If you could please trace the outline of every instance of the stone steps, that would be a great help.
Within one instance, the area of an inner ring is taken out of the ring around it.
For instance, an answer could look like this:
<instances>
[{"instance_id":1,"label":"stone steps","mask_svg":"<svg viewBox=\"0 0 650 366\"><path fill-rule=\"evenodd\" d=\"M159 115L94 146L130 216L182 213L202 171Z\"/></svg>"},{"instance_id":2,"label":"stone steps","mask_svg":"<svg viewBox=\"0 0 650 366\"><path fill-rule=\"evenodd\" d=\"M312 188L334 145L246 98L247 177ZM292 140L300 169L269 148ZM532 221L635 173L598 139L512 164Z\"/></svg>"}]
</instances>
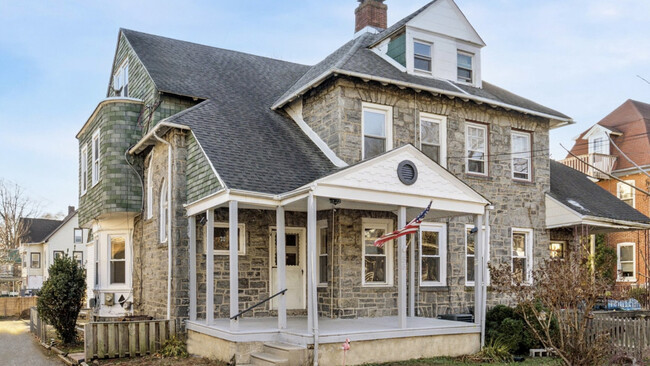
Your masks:
<instances>
[{"instance_id":1,"label":"stone steps","mask_svg":"<svg viewBox=\"0 0 650 366\"><path fill-rule=\"evenodd\" d=\"M264 344L263 351L252 353L250 361L252 365L259 366L277 366L281 365L294 366L306 365L308 361L308 355L306 347L276 342L269 342Z\"/></svg>"}]
</instances>

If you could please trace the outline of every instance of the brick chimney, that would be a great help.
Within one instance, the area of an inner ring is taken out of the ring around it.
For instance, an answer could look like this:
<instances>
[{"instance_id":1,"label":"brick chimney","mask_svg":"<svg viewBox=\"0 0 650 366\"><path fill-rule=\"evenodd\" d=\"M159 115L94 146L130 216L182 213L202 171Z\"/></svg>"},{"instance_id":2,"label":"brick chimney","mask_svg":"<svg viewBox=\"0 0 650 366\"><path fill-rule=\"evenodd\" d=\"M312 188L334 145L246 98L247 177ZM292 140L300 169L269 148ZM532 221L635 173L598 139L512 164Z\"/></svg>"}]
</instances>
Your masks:
<instances>
[{"instance_id":1,"label":"brick chimney","mask_svg":"<svg viewBox=\"0 0 650 366\"><path fill-rule=\"evenodd\" d=\"M387 5L383 4L385 0L357 0L361 3L355 10L355 33L358 32L367 26L378 28L382 30L387 28Z\"/></svg>"}]
</instances>

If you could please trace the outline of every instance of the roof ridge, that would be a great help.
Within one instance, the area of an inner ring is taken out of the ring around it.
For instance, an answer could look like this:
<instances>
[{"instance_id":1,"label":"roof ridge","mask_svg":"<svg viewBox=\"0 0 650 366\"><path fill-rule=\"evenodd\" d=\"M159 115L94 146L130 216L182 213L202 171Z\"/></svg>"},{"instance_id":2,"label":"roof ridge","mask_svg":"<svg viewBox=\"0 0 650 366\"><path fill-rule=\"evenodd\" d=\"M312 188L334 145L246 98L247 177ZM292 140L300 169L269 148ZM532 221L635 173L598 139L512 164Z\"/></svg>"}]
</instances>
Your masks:
<instances>
[{"instance_id":1,"label":"roof ridge","mask_svg":"<svg viewBox=\"0 0 650 366\"><path fill-rule=\"evenodd\" d=\"M376 34L376 38L368 47L372 47L379 43L399 30L407 23L421 13L438 0L432 0L414 12L401 19L383 31Z\"/></svg>"}]
</instances>

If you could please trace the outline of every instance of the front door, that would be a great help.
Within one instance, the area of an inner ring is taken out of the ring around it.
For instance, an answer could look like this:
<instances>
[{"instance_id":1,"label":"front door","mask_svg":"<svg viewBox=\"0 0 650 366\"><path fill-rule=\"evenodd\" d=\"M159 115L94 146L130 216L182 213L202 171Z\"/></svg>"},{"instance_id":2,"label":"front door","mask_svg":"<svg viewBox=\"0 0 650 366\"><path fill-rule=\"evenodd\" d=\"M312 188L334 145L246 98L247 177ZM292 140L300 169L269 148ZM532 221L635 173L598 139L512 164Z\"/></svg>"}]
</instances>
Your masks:
<instances>
[{"instance_id":1,"label":"front door","mask_svg":"<svg viewBox=\"0 0 650 366\"><path fill-rule=\"evenodd\" d=\"M285 228L286 245L285 247L286 283L287 292L285 293L286 299L287 309L305 309L306 289L305 271L306 267L305 263L306 259L305 250L305 229L299 228ZM276 255L277 245L277 233L275 228L273 228L270 237L270 241L271 285L271 296L281 290L278 284L277 261ZM277 297L272 300L272 308L277 310Z\"/></svg>"}]
</instances>

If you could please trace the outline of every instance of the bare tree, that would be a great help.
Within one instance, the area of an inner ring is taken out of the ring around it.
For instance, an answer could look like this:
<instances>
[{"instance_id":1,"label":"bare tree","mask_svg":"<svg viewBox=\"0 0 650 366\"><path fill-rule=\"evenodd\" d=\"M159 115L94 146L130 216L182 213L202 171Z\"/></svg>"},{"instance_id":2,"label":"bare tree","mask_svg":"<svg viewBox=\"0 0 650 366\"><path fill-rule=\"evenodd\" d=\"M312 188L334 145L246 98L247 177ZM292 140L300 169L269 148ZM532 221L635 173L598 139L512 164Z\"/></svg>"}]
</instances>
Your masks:
<instances>
[{"instance_id":1,"label":"bare tree","mask_svg":"<svg viewBox=\"0 0 650 366\"><path fill-rule=\"evenodd\" d=\"M18 248L21 238L29 231L29 227L21 218L37 216L39 209L39 205L28 197L22 187L17 184L0 179L0 263L8 261L8 250Z\"/></svg>"}]
</instances>

